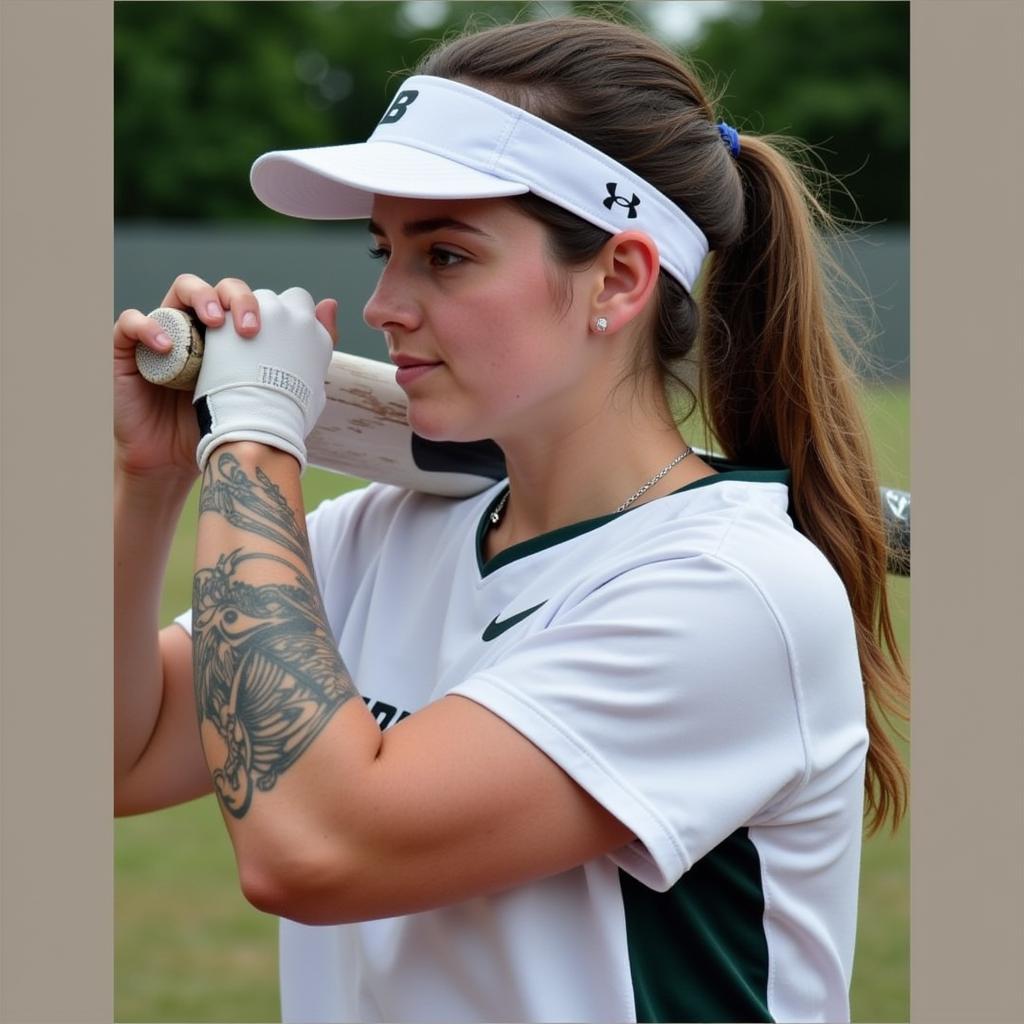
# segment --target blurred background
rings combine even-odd
[[[813,146],[819,166],[835,177],[826,199],[847,228],[835,245],[855,285],[848,298],[871,358],[865,373],[864,401],[883,483],[909,489],[909,4],[900,2],[729,2],[536,3],[417,0],[406,2],[119,2],[115,6],[115,314],[128,306],[148,310],[158,305],[175,275],[188,270],[214,282],[228,275],[277,291],[300,283],[317,297],[339,298],[340,347],[363,356],[385,359],[384,340],[362,323],[361,312],[380,268],[367,258],[366,224],[295,222],[261,207],[248,187],[249,166],[263,151],[360,141],[371,133],[400,80],[435,41],[469,27],[573,13],[604,15],[639,25],[693,62],[718,103],[718,114],[743,132],[792,134]],[[275,921],[249,907],[238,891],[233,855],[212,797],[173,810],[116,822],[116,893],[115,1018],[120,1021],[265,1021],[278,1019]],[[908,828],[907,821],[894,837],[886,833],[866,841],[852,1007],[854,1021],[908,1020]],[[163,601],[162,625],[189,605],[195,512],[194,495],[175,540]],[[311,469],[303,478],[307,507],[363,482]],[[909,659],[909,586],[891,577],[890,590],[902,652]]]

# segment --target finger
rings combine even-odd
[[[331,337],[332,345],[336,346],[338,339],[337,320],[338,302],[334,299],[325,299],[316,305],[316,316],[319,321],[327,330]]]
[[[115,350],[119,352],[134,351],[135,346],[140,343],[155,352],[162,354],[170,350],[172,343],[159,323],[136,309],[127,309],[120,314],[114,325],[114,340]]]
[[[216,291],[209,283],[193,274],[182,274],[176,278],[160,305],[175,308],[193,310],[202,322],[209,326],[219,326],[224,321],[224,310]]]
[[[260,311],[257,297],[247,283],[237,278],[223,278],[216,286],[215,290],[219,301],[225,310],[230,310],[236,332],[250,338],[258,332],[260,325]]]

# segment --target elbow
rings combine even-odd
[[[241,891],[248,903],[261,912],[282,917],[288,917],[287,908],[288,901],[286,893],[278,880],[270,874],[258,870],[253,866],[239,866],[239,878]]]
[[[328,855],[294,854],[275,857],[272,862],[264,858],[239,858],[239,882],[244,897],[253,907],[262,912],[308,925],[323,925],[347,923],[352,920],[354,882],[348,859],[342,852],[334,850]]]

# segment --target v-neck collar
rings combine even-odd
[[[478,524],[475,543],[478,567],[482,578],[508,564],[596,529],[619,517],[644,506],[642,505],[560,527],[506,548],[489,560],[484,559],[484,543],[490,522],[490,516],[508,490],[506,485],[484,509]],[[787,468],[763,468],[739,466],[714,456],[704,456],[705,461],[718,473],[694,481],[669,493],[677,494],[726,481],[742,481],[762,483],[789,483],[791,471]]]

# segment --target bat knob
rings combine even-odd
[[[181,310],[163,307],[152,311],[149,316],[159,322],[163,331],[171,339],[172,347],[167,353],[157,353],[142,344],[137,345],[135,352],[136,362],[141,375],[154,384],[180,390],[193,390],[202,359],[204,341],[201,326],[191,315]]]

